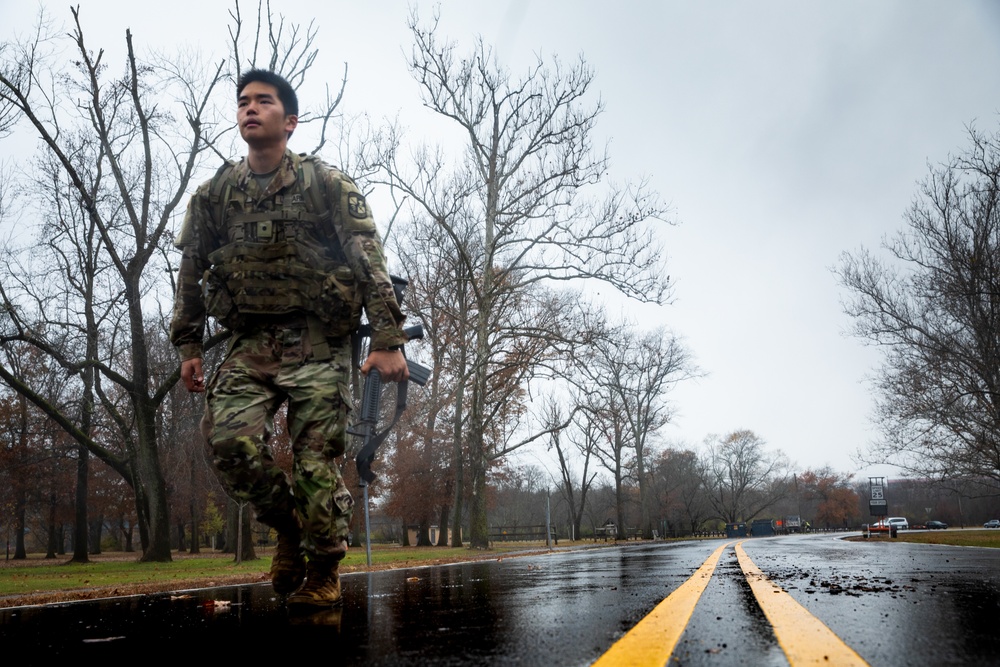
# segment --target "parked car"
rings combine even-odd
[[[933,520],[926,522],[926,529],[948,529],[948,524],[940,521]]]
[[[984,523],[984,528],[1000,528],[1000,519],[993,519]]]
[[[909,524],[906,518],[902,517],[886,517],[878,521],[870,526],[870,530],[879,531],[888,531],[892,529],[901,530],[910,528]]]

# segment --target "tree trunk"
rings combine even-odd
[[[221,533],[222,541],[222,545],[216,545],[217,550],[223,553],[231,553],[235,555],[236,534],[238,523],[238,503],[227,496],[225,506],[225,517]]]
[[[49,495],[49,508],[47,532],[48,534],[46,559],[55,559],[57,550],[56,509],[56,495],[54,492]]]
[[[139,480],[145,491],[148,527],[147,533],[148,541],[145,546],[140,562],[171,562],[170,535],[170,524],[165,485],[157,450],[155,418],[155,406],[151,405],[147,397],[143,396],[141,400],[142,409],[138,411],[145,414],[145,420],[138,420],[138,439],[137,466]],[[145,387],[146,385],[137,381],[138,386]]]
[[[18,493],[15,512],[15,550],[13,558],[16,560],[21,560],[26,559],[25,537],[26,527],[26,492],[21,488]]]
[[[481,289],[478,299],[478,310],[476,314],[473,392],[469,425],[469,443],[470,471],[472,479],[472,497],[470,509],[470,544],[472,548],[487,549],[489,545],[486,487],[486,479],[488,462],[485,423],[486,402],[489,394],[490,327],[495,303],[493,293],[495,282],[493,259],[497,208],[498,186],[494,179],[496,171],[496,152],[490,154],[485,216],[485,259]],[[494,144],[498,128],[494,126]]]
[[[133,488],[136,513],[136,518],[135,525],[138,526],[140,546],[143,552],[145,552],[149,543],[148,520],[148,505],[144,486],[139,478],[138,472],[136,469],[136,455],[130,451],[129,455],[130,459],[129,464],[132,475],[136,482]]]
[[[101,544],[104,519],[102,515],[89,522],[90,529],[88,534],[89,550],[90,554],[95,555],[103,553]]]
[[[449,507],[445,505],[441,507],[439,522],[439,533],[437,542],[437,546],[443,547],[448,546]]]
[[[95,551],[89,539],[88,511],[89,487],[89,462],[90,450],[83,444],[78,442],[77,483],[76,488],[75,511],[74,548],[73,562],[89,562],[88,553],[100,553],[99,535]],[[83,393],[81,399],[80,431],[91,438],[93,427],[95,369],[88,364],[83,373]],[[87,329],[87,359],[96,359],[98,355],[98,344],[99,336],[93,314],[93,295],[88,289],[88,297],[85,302]]]
[[[487,324],[482,320],[478,325],[475,364],[473,393],[469,426],[469,438],[470,472],[472,479],[472,495],[470,509],[470,547],[477,549],[487,549],[489,545],[488,540],[487,500],[486,493],[487,455],[485,437],[485,402],[488,390],[488,366],[487,362],[489,345]],[[480,311],[479,318],[483,320],[486,316]]]
[[[71,561],[84,563],[89,561],[88,553],[89,549],[87,511],[89,460],[89,451],[84,445],[77,445],[78,454],[76,484],[74,539],[74,552]]]
[[[255,550],[254,541],[254,536],[252,528],[252,510],[250,505],[246,503],[242,513],[242,521],[243,525],[242,529],[241,560],[245,561],[258,560]]]
[[[196,554],[200,553],[201,534],[200,533],[200,522],[197,510],[197,504],[192,492],[190,504],[191,528],[191,543],[190,554]],[[195,489],[194,484],[191,489]]]
[[[463,547],[462,532],[462,518],[464,511],[464,498],[465,490],[463,440],[464,394],[465,382],[459,382],[456,390],[453,435],[452,467],[454,483],[451,547]],[[465,345],[461,345],[459,358],[458,377],[465,377],[467,365],[467,357]]]
[[[230,498],[227,503],[227,515],[224,553],[234,553],[234,559],[240,562],[258,559],[257,558],[254,548],[250,521],[252,510],[249,503],[245,503],[241,511],[240,504]],[[240,552],[236,553],[239,547]]]
[[[130,553],[134,551],[133,538],[134,525],[131,521],[126,524],[126,522],[123,516],[119,522],[120,531],[124,539],[124,550],[126,553]]]
[[[429,521],[426,515],[421,517],[418,525],[417,542],[416,546],[423,547],[432,546],[429,535]]]
[[[618,540],[625,534],[626,528],[624,514],[624,497],[621,466],[616,467],[615,477],[616,521],[618,525]]]

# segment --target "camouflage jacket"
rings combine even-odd
[[[361,300],[372,328],[371,350],[384,349],[406,342],[401,327],[404,318],[395,298],[378,232],[364,197],[350,178],[338,170],[320,163],[315,170],[317,177],[325,179],[324,191],[339,201],[328,201],[332,227],[359,287]],[[171,342],[178,348],[182,361],[202,355],[206,313],[202,281],[206,271],[213,267],[210,256],[231,241],[226,220],[217,220],[222,207],[212,204],[212,188],[217,179],[211,179],[200,186],[190,200],[185,219],[175,243],[182,253],[170,333]],[[245,159],[231,169],[232,186],[240,191],[239,198],[259,212],[281,208],[284,196],[298,190],[296,184],[302,173],[300,156],[287,150],[285,158],[267,188],[262,192]],[[246,326],[253,326],[252,318]]]

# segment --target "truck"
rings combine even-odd
[[[784,526],[786,533],[798,533],[802,532],[802,523],[800,515],[789,515],[785,517]]]

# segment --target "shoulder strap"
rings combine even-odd
[[[299,178],[309,212],[320,217],[322,222],[322,232],[326,237],[330,248],[339,256],[344,256],[337,232],[333,227],[334,209],[340,206],[340,200],[342,193],[342,178],[336,178],[332,192],[327,189],[327,179],[317,172],[323,169],[331,169],[316,155],[303,155],[300,164]],[[314,183],[319,187],[310,187]]]
[[[231,160],[226,160],[219,168],[212,179],[209,196],[212,209],[216,219],[216,223],[221,225],[224,221],[225,204],[228,200],[231,189],[231,175],[237,163]]]
[[[321,217],[326,222],[332,221],[332,208],[337,206],[339,202],[340,188],[339,179],[334,193],[327,192],[326,179],[316,174],[323,164],[321,159],[314,155],[303,155],[300,164],[300,171],[299,176],[301,184],[310,212]],[[309,187],[316,183],[318,187]]]

